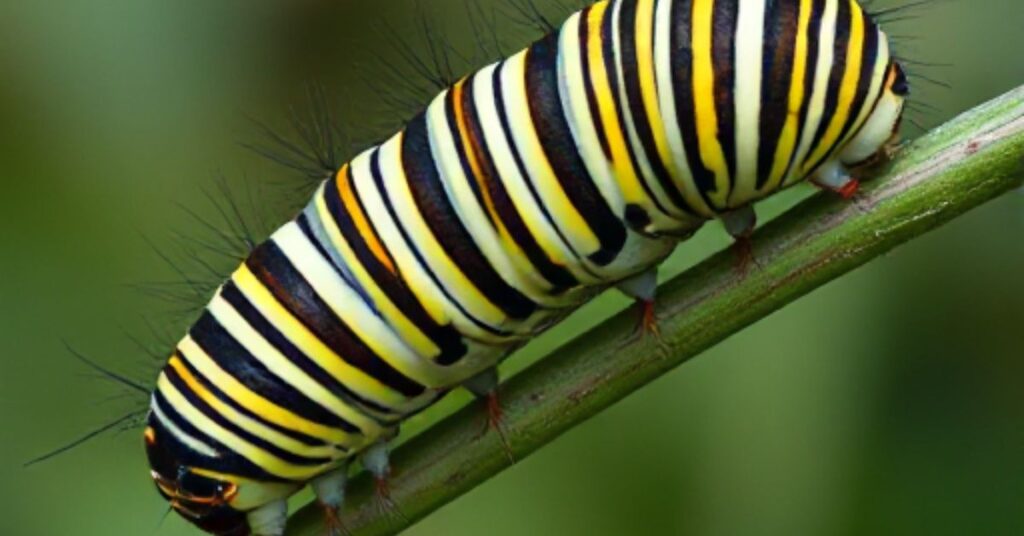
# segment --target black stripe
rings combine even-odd
[[[680,130],[693,180],[698,192],[709,207],[715,208],[710,196],[716,189],[714,173],[706,167],[701,156],[696,126],[696,115],[693,88],[692,23],[693,4],[689,2],[673,2],[671,10],[671,62],[673,75],[674,97],[676,108],[676,121]]]
[[[168,380],[184,397],[191,406],[218,425],[246,442],[271,454],[286,462],[296,465],[305,466],[314,466],[324,464],[331,460],[327,458],[311,458],[295,454],[280,448],[261,438],[257,437],[230,421],[203,400],[193,391],[189,387],[185,381],[169,363],[164,369],[165,376]]]
[[[440,281],[436,274],[432,271],[399,219],[395,209],[388,196],[379,166],[379,148],[373,154],[371,163],[372,175],[374,183],[380,194],[389,216],[395,224],[407,246],[424,271],[446,298],[451,303],[476,326],[483,330],[496,335],[506,335],[506,333],[481,321],[469,313],[460,302],[456,300]]]
[[[246,265],[281,304],[327,346],[336,352],[343,360],[391,389],[411,398],[421,395],[426,390],[423,386],[406,377],[377,355],[336,315],[327,303],[323,300],[273,241],[268,241],[255,249],[246,261]]]
[[[789,98],[794,82],[794,75],[793,71],[799,27],[800,2],[769,2],[766,6],[763,28],[761,101],[759,121],[759,135],[757,189],[761,189],[769,180],[784,127],[788,118]]]
[[[736,177],[736,169],[735,94],[735,64],[736,60],[735,39],[739,6],[737,0],[715,0],[712,22],[712,58],[714,74],[714,98],[718,129],[718,139],[726,161],[731,187],[735,187]]]
[[[372,252],[343,205],[336,180],[348,180],[352,193],[379,243],[386,248],[363,205],[349,168],[349,174],[342,178],[336,178],[326,182],[323,194],[325,202],[332,219],[356,256],[356,260],[366,269],[377,285],[400,311],[420,330],[440,348],[441,353],[436,362],[443,365],[454,363],[466,353],[467,349],[458,331],[450,324],[440,325],[435,322],[399,274],[392,273]],[[389,252],[386,252],[393,266],[397,266]]]
[[[658,150],[652,126],[648,121],[648,115],[644,103],[638,63],[638,51],[636,39],[637,13],[637,0],[622,0],[620,11],[619,34],[621,61],[626,97],[626,104],[633,119],[635,131],[655,177],[675,207],[687,213],[694,213],[693,209],[688,205],[672,179]],[[651,42],[640,45],[654,49],[654,32],[652,32]]]
[[[324,370],[305,354],[291,343],[275,326],[257,310],[231,280],[222,288],[221,295],[246,321],[250,326],[261,334],[271,345],[308,376],[347,404],[356,408],[360,406],[383,415],[392,415],[391,419],[374,419],[383,425],[392,424],[398,416],[395,411],[361,397]],[[373,418],[372,414],[366,416]]]
[[[639,178],[639,182],[648,197],[658,210],[664,214],[669,215],[667,210],[654,194],[641,172],[635,149],[628,139],[625,112],[626,102],[620,98],[619,73],[619,66],[616,60],[615,49],[615,36],[613,30],[613,16],[614,5],[610,5],[604,12],[601,27],[601,35],[602,51],[612,99],[615,104],[617,121],[620,127],[623,140],[629,159],[629,163],[635,175]]]
[[[447,195],[433,157],[425,115],[421,113],[407,125],[405,135],[402,139],[402,161],[408,186],[420,213],[429,230],[453,262],[484,296],[511,318],[520,320],[528,318],[537,308],[536,304],[506,282],[483,255],[457,215]]]
[[[334,272],[354,290],[359,294],[361,298],[375,313],[379,317],[379,312],[374,305],[370,297],[362,286],[354,278],[351,274],[347,272],[339,265],[321,242],[319,237],[313,232],[305,211],[303,211],[295,220],[295,222],[306,238],[315,248],[321,256],[328,260]]]
[[[867,113],[866,117],[869,118],[873,115],[882,99],[886,93],[886,88],[885,86],[889,71],[895,65],[891,59],[886,68],[886,74],[883,75],[883,82],[878,91],[872,98],[869,106],[867,106]],[[867,120],[864,121],[853,135],[855,137],[860,134],[860,130],[867,124]],[[899,122],[903,119],[901,118],[897,120],[895,128],[899,128]]]
[[[808,157],[818,150],[820,145],[836,114],[842,83],[846,69],[849,40],[852,21],[850,6],[848,2],[840,0],[838,4],[838,10],[836,22],[835,39],[833,46],[833,61],[831,67],[824,109],[821,121],[811,143]],[[808,173],[813,172],[814,167],[807,167]]]
[[[453,142],[465,179],[473,194],[477,204],[485,215],[493,230],[497,231],[497,224],[494,218],[487,209],[483,194],[477,179],[483,179],[477,177],[470,162],[468,149],[462,138],[462,132],[456,111],[456,106],[462,106],[462,102],[456,102],[456,91],[452,87],[445,96],[444,105],[449,134]],[[463,81],[460,93],[463,97],[471,91],[472,76]],[[448,178],[449,181],[454,179]]]
[[[153,394],[153,401],[167,419],[183,432],[213,448],[220,455],[214,458],[201,454],[179,440],[155,415],[151,415],[148,425],[154,429],[156,444],[148,449],[148,456],[152,469],[166,478],[177,480],[181,469],[191,467],[235,475],[260,482],[279,483],[289,482],[288,480],[271,474],[201,431],[176,411],[158,389]]]
[[[551,293],[556,295],[578,285],[578,280],[564,267],[553,262],[539,245],[510,198],[491,156],[491,152],[480,122],[472,89],[475,73],[466,84],[467,89],[463,91],[461,104],[470,144],[483,175],[481,179],[485,186],[497,216],[530,262],[553,287]]]
[[[796,140],[796,146],[790,156],[783,178],[789,174],[796,162],[796,158],[806,127],[817,74],[818,57],[820,53],[821,42],[820,35],[824,12],[826,5],[826,0],[814,0],[807,30],[808,47],[807,66],[804,81],[803,99],[800,110]]]
[[[558,59],[558,34],[552,34],[530,46],[526,58],[526,93],[532,122],[544,153],[567,198],[598,238],[601,245],[599,250],[589,255],[590,259],[598,265],[606,265],[615,259],[625,243],[627,234],[622,222],[608,206],[586,168],[579,154],[562,106],[558,83],[557,63]]]
[[[582,260],[579,253],[572,246],[556,223],[549,210],[537,192],[511,131],[502,89],[501,74],[507,63],[503,62],[495,68],[492,80],[492,88],[503,136],[504,136],[510,149],[518,171],[545,220],[555,232],[566,247],[577,259]],[[589,272],[586,265],[581,263],[581,268]]]
[[[581,11],[578,36],[580,46],[581,68],[586,96],[594,130],[606,159],[612,161],[612,156],[610,146],[601,116],[595,89],[591,75],[589,51],[590,47],[589,40],[589,20],[592,7],[588,7]]]
[[[862,48],[862,60],[855,97],[851,104],[849,115],[838,138],[839,142],[843,142],[847,138],[854,126],[860,114],[865,108],[869,98],[870,88],[878,55],[879,36],[876,26],[862,10],[860,14],[864,28],[864,42]],[[838,149],[837,145],[827,156],[831,156]]]
[[[287,383],[268,369],[251,354],[221,326],[207,310],[190,330],[191,337],[202,350],[222,369],[248,388],[271,402],[292,412],[305,419],[325,426],[339,429],[350,434],[362,434],[361,429],[334,414]]]
[[[222,403],[227,405],[236,411],[292,439],[312,448],[329,446],[329,444],[325,441],[279,425],[269,421],[232,399],[217,386],[211,382],[193,366],[179,349],[177,353],[182,365],[193,377],[201,385]],[[340,444],[335,447],[344,448]]]

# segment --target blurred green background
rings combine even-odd
[[[299,102],[308,81],[322,82],[358,142],[380,136],[397,118],[365,79],[380,80],[397,63],[384,22],[416,44],[415,21],[421,14],[461,52],[473,49],[463,2],[430,0],[418,11],[405,1],[324,0],[262,1],[0,1],[0,304],[0,535],[180,535],[196,533],[174,515],[160,522],[166,506],[152,489],[137,432],[103,437],[45,464],[23,469],[20,464],[132,408],[115,387],[96,379],[64,349],[64,340],[104,363],[143,378],[153,375],[153,362],[129,341],[129,334],[155,344],[142,319],[149,318],[170,336],[181,333],[188,318],[167,312],[180,306],[153,300],[129,285],[176,278],[150,246],[175,252],[174,233],[206,233],[181,205],[215,220],[205,195],[222,173],[233,184],[255,184],[272,223],[285,220],[298,199],[286,173],[239,146],[260,138],[250,116],[283,127],[289,103]],[[727,341],[555,442],[408,531],[413,535],[525,534],[1023,534],[1024,519],[1024,195],[1017,191],[827,286]],[[1017,0],[932,2],[892,28],[902,55],[927,64],[915,70],[949,84],[949,90],[915,79],[915,98],[935,110],[913,116],[926,127],[1024,82],[1024,4]],[[608,295],[513,359],[513,369],[627,303]],[[728,243],[722,231],[713,227],[686,244],[668,264],[668,276]],[[763,204],[761,215],[775,214],[810,191],[799,188]],[[505,42],[526,42],[530,32],[502,18],[498,33]],[[486,10],[500,0],[479,1]]]

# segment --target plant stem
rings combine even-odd
[[[661,337],[636,337],[636,311],[624,311],[574,339],[501,386],[506,436],[516,459],[522,459],[561,434],[715,344],[809,292],[908,241],[1022,184],[1024,177],[1024,85],[957,118],[923,136],[900,153],[882,177],[867,184],[855,199],[847,202],[825,193],[813,196],[759,230],[754,238],[755,265],[741,274],[732,251],[722,251],[660,287],[657,312]],[[373,482],[363,473],[352,480],[342,521],[347,535],[393,535],[510,466],[497,433],[480,434],[486,420],[484,404],[470,404],[401,446],[392,454],[391,498],[401,513],[388,510],[375,495]],[[289,536],[321,536],[326,533],[323,512],[312,504],[291,517]]]

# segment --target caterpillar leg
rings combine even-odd
[[[491,430],[498,434],[506,455],[510,462],[514,464],[515,459],[505,433],[503,423],[503,413],[499,396],[499,374],[496,367],[492,367],[464,381],[463,386],[479,399],[483,399],[487,406],[488,423],[485,431]]]
[[[811,182],[820,188],[834,192],[841,196],[844,199],[850,199],[854,197],[859,189],[860,183],[857,179],[853,178],[843,166],[837,162],[828,162],[811,178]]]
[[[622,293],[634,299],[641,309],[641,319],[640,328],[643,334],[650,334],[656,337],[660,336],[655,313],[655,300],[657,285],[657,268],[652,268],[621,281],[615,287]]]
[[[325,509],[326,523],[328,531],[328,536],[333,536],[345,533],[340,516],[341,510],[345,497],[345,491],[348,475],[348,464],[313,480],[311,486],[319,503]]]
[[[390,453],[387,441],[381,441],[371,446],[362,453],[361,460],[364,466],[371,474],[375,480],[377,499],[380,503],[383,511],[395,515],[404,520],[405,517],[392,499],[388,481],[391,471],[389,457]]]
[[[756,213],[753,207],[749,205],[720,215],[720,219],[725,229],[735,240],[733,249],[737,257],[738,268],[741,273],[745,273],[751,263],[756,263],[753,253],[751,237],[756,227],[757,220]]]
[[[287,519],[287,501],[282,499],[262,506],[252,511],[247,514],[247,519],[251,532],[253,536],[284,536]]]

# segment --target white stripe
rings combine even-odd
[[[378,158],[385,191],[378,190],[371,173],[368,153],[359,156],[351,163],[353,184],[366,208],[366,213],[394,258],[403,279],[440,324],[452,323],[465,337],[493,344],[506,343],[510,337],[493,334],[479,327],[470,317],[493,327],[501,326],[505,319],[503,314],[485,316],[465,302],[467,296],[453,291],[436,265],[438,261],[418,244],[437,243],[411,198],[401,159],[402,134],[393,137],[379,147]],[[421,265],[413,252],[412,247],[400,233],[399,226],[403,228],[419,250],[426,266]],[[384,195],[388,198],[398,218],[392,218],[384,202]],[[431,272],[437,276],[438,283],[430,276]],[[449,290],[447,295],[439,284]]]
[[[591,113],[586,92],[586,74],[583,70],[582,56],[584,43],[580,43],[579,35],[582,13],[576,12],[564,24],[559,36],[558,68],[559,92],[563,109],[578,152],[593,181],[607,204],[615,214],[623,214],[625,209],[625,200],[614,175],[610,161],[606,158],[597,135],[596,120]]]
[[[426,359],[422,359],[379,317],[366,304],[362,297],[343,280],[293,221],[284,226],[273,235],[272,239],[281,249],[283,253],[317,294],[372,352],[408,378],[418,381],[434,380],[428,383],[435,383],[439,368]],[[419,408],[425,400],[434,398],[429,391],[415,399],[411,399],[404,409]]]
[[[547,207],[555,225],[567,241],[569,246],[589,268],[596,270],[586,259],[587,255],[597,251],[600,247],[599,238],[588,229],[579,228],[567,222],[567,218],[552,211],[550,207],[562,205],[566,196],[544,152],[531,117],[526,82],[526,61],[527,53],[523,51],[507,59],[502,65],[500,78],[506,113],[513,142],[522,156],[527,175],[525,179],[531,182],[542,204]],[[587,281],[596,282],[591,277]]]
[[[454,320],[459,327],[468,322],[446,298],[440,288],[436,286],[416,259],[391,217],[373,180],[369,167],[371,154],[378,149],[372,148],[362,153],[350,162],[351,188],[358,196],[364,208],[364,214],[378,233],[380,241],[385,245],[404,281],[433,320],[440,325],[448,324]],[[400,135],[395,135],[379,147],[380,172],[387,177],[394,177],[392,158],[397,158],[396,153],[400,140]]]
[[[677,0],[659,0],[656,8],[655,25],[655,64],[659,103],[659,108],[665,128],[665,135],[677,169],[673,176],[681,178],[678,188],[691,208],[707,218],[715,217],[716,213],[705,202],[694,181],[677,116],[677,109],[675,103],[675,91],[671,58],[672,50],[672,9],[677,4]]]
[[[639,138],[634,117],[629,102],[623,66],[625,62],[622,55],[621,30],[621,20],[622,2],[617,0],[606,15],[612,17],[612,27],[613,49],[615,57],[617,96],[614,101],[624,120],[623,124],[630,150],[638,165],[638,180],[645,184],[660,206],[665,208],[664,213],[653,201],[645,210],[651,218],[655,229],[676,228],[679,224],[671,218],[666,218],[665,214],[679,218],[685,218],[686,214],[670,200],[660,182],[655,175],[647,153]],[[635,28],[629,30],[628,35],[635,38]],[[647,121],[646,117],[641,117],[641,121]]]
[[[888,68],[890,59],[888,39],[886,35],[876,28],[878,43],[874,67],[871,75],[872,79],[867,95],[853,127],[842,142],[844,146],[855,137],[873,109],[873,106],[882,90],[882,86],[888,74]],[[865,29],[870,32],[870,27]],[[841,155],[841,150],[836,152]]]
[[[436,101],[427,111],[427,124],[433,156],[449,199],[464,228],[487,261],[506,284],[526,294],[532,301],[550,306],[555,303],[548,299],[551,285],[534,270],[527,269],[520,263],[515,262],[509,257],[514,253],[506,250],[484,207],[477,199],[470,184],[475,178],[466,175],[454,137],[458,127],[449,123],[446,102]],[[472,86],[464,85],[462,91],[472,91]],[[471,151],[472,147],[464,147],[466,152]]]
[[[150,408],[157,419],[173,436],[192,450],[204,456],[212,458],[219,458],[220,454],[213,447],[206,443],[185,432],[174,423],[160,408],[154,396],[151,400]]]
[[[491,157],[503,185],[518,213],[530,233],[554,263],[564,266],[579,277],[572,252],[560,238],[555,229],[541,213],[541,208],[530,191],[516,163],[512,152],[511,141],[503,133],[493,87],[495,71],[499,65],[491,65],[481,70],[475,78],[473,93],[484,136],[489,148]]]
[[[361,413],[340,399],[323,385],[309,376],[265,339],[261,333],[254,328],[218,293],[210,303],[207,308],[220,325],[250,354],[273,374],[327,410],[357,427],[367,436],[375,436],[381,433],[383,429],[379,424]],[[381,400],[372,393],[360,392],[354,385],[345,385],[367,399],[389,407],[398,405],[396,400]],[[253,305],[259,310],[259,303],[253,299]],[[266,310],[260,312],[266,316]]]
[[[765,0],[740,0],[736,33],[736,56],[734,95],[736,111],[735,122],[736,148],[736,173],[734,189],[730,195],[729,207],[735,207],[754,200],[758,170],[758,156],[762,77],[763,35],[765,8]]]
[[[833,70],[835,36],[838,8],[838,0],[827,0],[825,9],[821,21],[821,28],[819,36],[809,36],[809,45],[818,45],[818,59],[812,95],[805,95],[805,102],[810,102],[810,109],[805,123],[801,141],[788,176],[784,179],[783,186],[787,186],[805,178],[802,172],[803,162],[811,148],[812,143],[817,130],[823,119],[829,119],[823,117],[828,89],[828,82]]]

